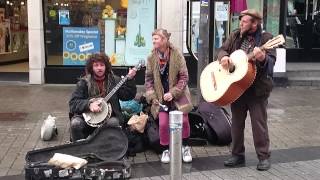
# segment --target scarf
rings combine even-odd
[[[245,35],[242,39],[241,46],[240,44],[240,49],[241,49],[247,53],[247,54],[253,51],[254,47],[259,47],[260,45],[261,38],[262,34],[261,36],[262,31],[260,27],[259,27],[256,32],[249,34],[249,33]]]
[[[94,75],[93,78],[94,76],[93,80],[94,79],[93,85],[95,84],[97,88],[98,92],[96,92],[97,96],[100,97],[104,97],[106,94],[105,79],[106,81],[105,76],[105,75],[101,77],[98,77]]]
[[[158,61],[160,70],[160,74],[163,75],[166,68],[167,67],[170,56],[170,48],[168,48],[164,51],[166,52],[161,52],[158,50],[156,50],[156,53],[158,57]]]

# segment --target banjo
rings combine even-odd
[[[124,83],[128,80],[129,76],[127,75],[124,77],[123,77],[117,85],[103,98],[96,98],[92,101],[98,101],[102,110],[99,112],[88,112],[82,113],[83,116],[86,123],[90,126],[94,127],[98,127],[100,126],[111,117],[112,112],[112,108],[110,103],[107,102],[110,100],[110,99]],[[142,63],[140,63],[134,67],[138,70],[137,71],[141,69],[142,65]]]
[[[224,106],[229,104],[233,102],[237,99],[243,94],[246,89],[250,87],[254,80],[256,75],[256,66],[252,63],[253,53],[247,54],[241,50],[235,50],[230,56],[232,67],[226,70],[220,65],[219,61],[215,61],[206,66],[201,74],[200,79],[200,87],[203,98],[208,102],[210,102],[220,106]],[[260,49],[265,50],[271,49],[285,43],[284,37],[281,35],[279,35],[266,42]]]

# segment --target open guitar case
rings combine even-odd
[[[128,147],[128,141],[127,137],[121,129],[120,127],[108,127],[104,125],[96,129],[93,134],[86,139],[68,144],[51,147],[30,151],[26,154],[25,161],[26,159],[25,172],[25,179],[30,180],[57,179],[87,179],[94,180],[117,179],[128,179],[131,175],[131,168],[130,163],[126,161],[125,157]],[[73,168],[64,169],[50,165],[47,163],[51,157],[52,158],[55,153],[61,153],[71,155],[88,160],[88,164],[77,170]]]

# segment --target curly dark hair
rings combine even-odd
[[[105,75],[107,76],[110,72],[111,74],[112,68],[110,61],[109,63],[109,58],[105,53],[101,52],[99,53],[92,54],[88,59],[87,59],[85,71],[86,74],[90,74],[93,75],[93,63],[96,62],[100,62],[104,63],[106,68],[105,71]]]

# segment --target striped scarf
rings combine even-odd
[[[163,74],[165,70],[167,65],[168,65],[168,63],[170,56],[170,48],[167,48],[165,52],[163,53],[158,50],[156,50],[157,56],[158,54],[158,60],[160,61],[158,61],[160,69],[160,73]]]
[[[251,52],[251,50],[252,52],[254,48],[256,43],[255,42],[255,38],[253,36],[249,35],[247,35],[243,40],[241,44],[240,49],[241,49],[247,53]]]

